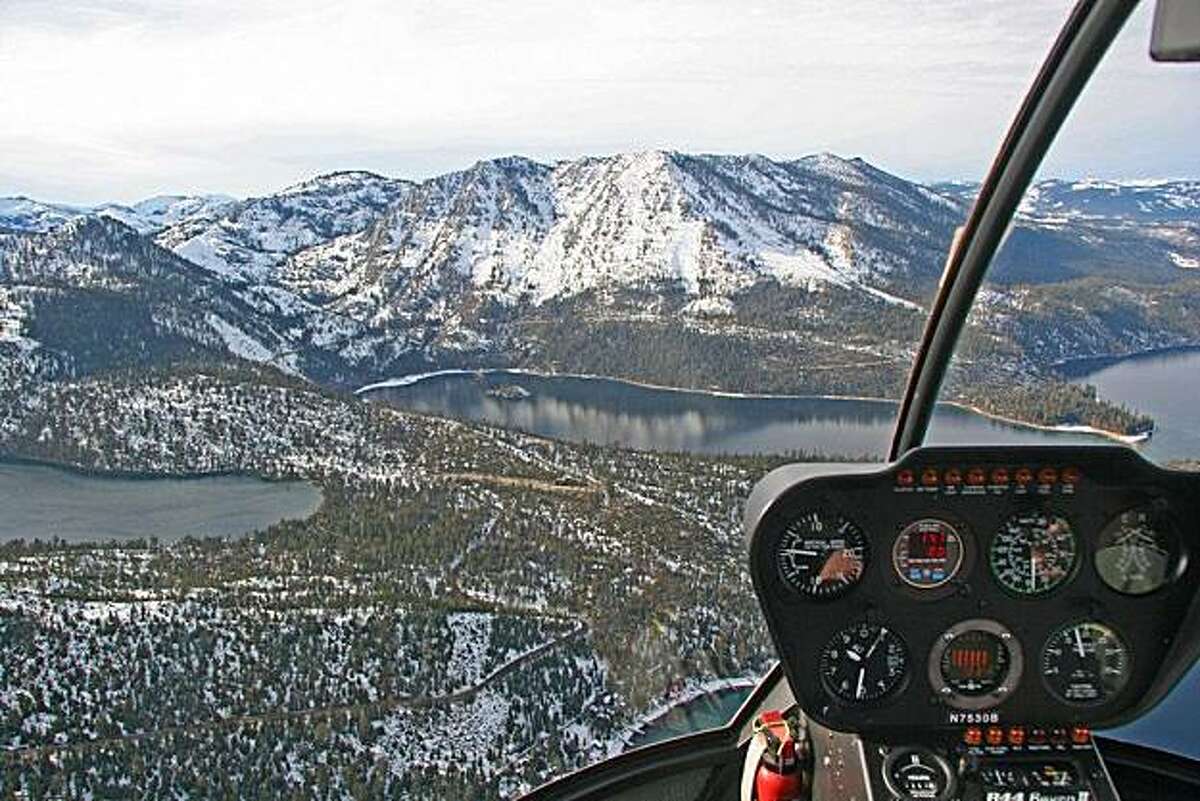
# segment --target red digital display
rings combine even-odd
[[[966,678],[982,678],[991,676],[992,661],[993,655],[990,649],[981,648],[973,649],[955,649],[949,653],[951,665],[959,677]]]
[[[909,555],[911,559],[918,559],[945,560],[947,556],[947,534],[943,529],[917,531],[909,537]]]

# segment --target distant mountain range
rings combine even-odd
[[[519,157],[499,158],[420,182],[350,171],[321,176],[268,196],[239,200],[221,196],[153,198],[130,206],[71,207],[21,198],[0,198],[0,349],[8,354],[9,371],[62,375],[184,358],[238,357],[263,362],[326,384],[348,385],[415,368],[496,364],[613,371],[702,387],[895,392],[954,232],[978,187],[960,183],[924,186],[884,172],[864,161],[822,154],[791,161],[653,151],[544,164]],[[1033,188],[993,275],[993,289],[979,315],[1006,369],[1038,369],[1070,348],[1116,350],[1196,339],[1195,326],[1136,310],[1167,285],[1187,294],[1200,266],[1200,182],[1042,181]],[[1058,331],[1059,349],[1037,345],[1055,321],[1028,303],[1028,284],[1071,286],[1082,280],[1108,280],[1128,287],[1111,319],[1087,320],[1087,340]],[[829,377],[838,363],[854,374]]]

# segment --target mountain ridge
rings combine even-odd
[[[111,205],[89,214],[25,199],[0,205],[38,229],[0,234],[0,352],[1,357],[57,375],[147,363],[170,353],[249,359],[331,386],[352,386],[397,373],[449,367],[508,366],[607,373],[643,380],[736,390],[895,395],[904,377],[954,229],[964,218],[975,188],[968,184],[924,186],[893,175],[863,160],[821,153],[795,159],[653,150],[542,163],[516,154],[481,160],[466,168],[415,182],[354,169],[315,176],[270,195],[239,200],[167,196],[126,207],[138,216],[123,221]],[[1190,183],[1074,184],[1040,182],[1034,196],[1045,208],[1021,213],[969,330],[984,355],[955,372],[971,393],[1000,376],[1006,387],[1050,379],[1050,357],[1200,341],[1184,310],[1200,260],[1200,203],[1193,204]],[[99,328],[98,308],[123,315],[113,348],[99,342],[67,314],[73,303]],[[1111,307],[1098,316],[1075,285],[1088,277],[1121,283],[1124,294],[1103,293]],[[1027,285],[1045,286],[1061,296],[1055,307],[1031,303]]]

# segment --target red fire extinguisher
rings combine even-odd
[[[764,713],[757,718],[754,725],[758,747],[761,751],[753,783],[753,796],[756,801],[798,801],[804,797],[805,785],[802,761],[807,752],[807,740],[797,741],[797,733],[779,710],[772,710]]]

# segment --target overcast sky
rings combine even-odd
[[[859,156],[904,176],[924,180],[981,177],[1032,75],[1070,8],[1066,0],[839,1],[835,0],[636,2],[629,0],[360,0],[0,0],[0,195],[21,194],[65,202],[131,201],[161,192],[267,193],[317,173],[358,168],[414,179],[466,166],[478,159],[516,152],[542,160],[652,148],[710,152],[757,152],[786,159],[820,151]],[[1060,175],[1200,177],[1200,66],[1154,66],[1145,57],[1150,3],[1146,2],[1075,115],[1045,170]]]

